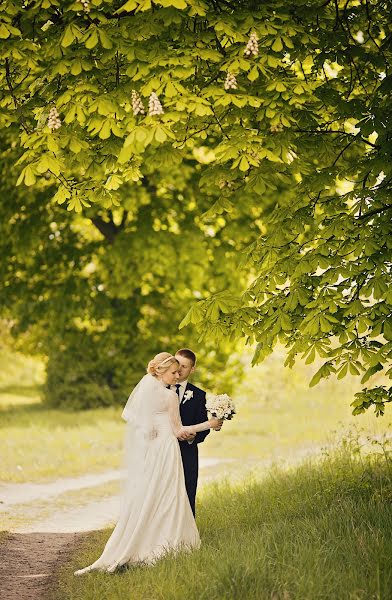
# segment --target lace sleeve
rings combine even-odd
[[[179,409],[179,404],[178,397],[176,393],[170,390],[169,401],[169,415],[172,428],[174,434],[177,438],[186,433],[195,433],[209,429],[211,426],[210,421],[206,421],[197,425],[185,426],[182,425]]]
[[[183,432],[183,427],[180,416],[179,407],[179,402],[177,394],[173,391],[169,391],[169,415],[172,428],[174,435],[178,438]]]

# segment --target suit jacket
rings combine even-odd
[[[206,392],[194,385],[188,382],[184,394],[183,400],[187,391],[193,391],[193,397],[180,403],[180,414],[183,425],[194,425],[208,420],[207,411],[205,407],[206,399]],[[202,432],[197,433],[195,438],[192,444],[190,444],[186,441],[179,442],[184,451],[187,446],[190,452],[192,448],[197,452],[197,444],[203,442],[207,435],[209,434],[210,430],[207,430]]]

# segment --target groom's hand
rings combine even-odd
[[[193,441],[196,435],[197,434],[185,433],[180,437],[178,439],[181,441]]]

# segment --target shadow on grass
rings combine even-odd
[[[0,429],[14,426],[18,428],[40,427],[48,428],[53,427],[64,429],[77,429],[84,425],[94,426],[102,424],[103,419],[120,418],[121,412],[121,408],[115,406],[83,410],[64,409],[48,407],[45,403],[39,402],[33,402],[16,404],[0,402]],[[32,393],[31,397],[35,397]],[[37,391],[38,388],[33,388]]]
[[[18,397],[24,397],[33,398],[41,395],[42,391],[42,386],[37,384],[18,385],[14,384],[9,384],[7,385],[0,386],[0,395],[5,394]]]
[[[40,413],[48,413],[48,408],[41,402],[34,402],[26,404],[6,404],[0,405],[0,412],[1,418],[0,423],[0,427],[10,424],[9,419],[16,419],[21,416],[36,415]],[[23,422],[20,423],[23,425]],[[57,413],[60,411],[56,411]]]

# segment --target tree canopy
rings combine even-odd
[[[44,190],[52,204],[89,215],[110,235],[110,227],[120,227],[129,202],[140,208],[145,192],[161,189],[150,198],[167,194],[169,205],[176,198],[176,221],[189,212],[188,187],[182,188],[181,196],[171,193],[181,181],[192,181],[191,193],[198,217],[207,240],[224,237],[227,251],[242,251],[242,274],[253,280],[240,291],[227,287],[227,276],[210,296],[195,303],[181,325],[196,324],[203,335],[218,342],[245,337],[257,345],[255,362],[269,354],[278,340],[288,348],[288,365],[300,354],[310,363],[318,355],[326,360],[311,383],[333,374],[343,378],[346,373],[362,375],[363,384],[383,368],[389,377],[392,346],[391,303],[391,102],[391,38],[389,2],[378,0],[301,0],[295,1],[166,0],[90,1],[27,0],[22,4],[5,0],[0,3],[1,73],[1,125],[9,130],[10,155],[17,157],[18,186]],[[392,398],[391,387],[369,385],[357,396],[353,407],[357,414],[373,404],[378,415]],[[124,223],[130,224],[128,211]]]
[[[197,220],[197,207],[209,205],[196,200],[192,171],[182,171],[181,181],[175,171],[149,178],[149,187],[142,186],[117,209],[86,210],[83,215],[66,210],[51,199],[54,190],[50,187],[40,189],[15,187],[15,179],[6,176],[13,168],[4,152],[0,170],[3,182],[4,200],[0,225],[1,278],[3,285],[1,304],[2,314],[11,320],[13,333],[18,339],[18,347],[28,352],[38,352],[48,357],[47,380],[45,395],[47,403],[77,408],[122,402],[145,369],[148,360],[161,348],[172,350],[182,346],[196,346],[197,335],[190,331],[178,332],[178,323],[195,299],[203,298],[225,286],[233,292],[241,290],[237,278],[230,281],[222,264],[233,271],[236,260],[229,227],[213,236],[212,243],[207,243],[206,224]],[[212,341],[197,350],[200,361],[199,377],[207,386],[213,378],[219,382],[236,364],[228,364],[228,356],[234,345],[227,342],[216,347]],[[178,210],[186,187],[187,211]],[[249,221],[247,242],[251,239],[252,225]]]

